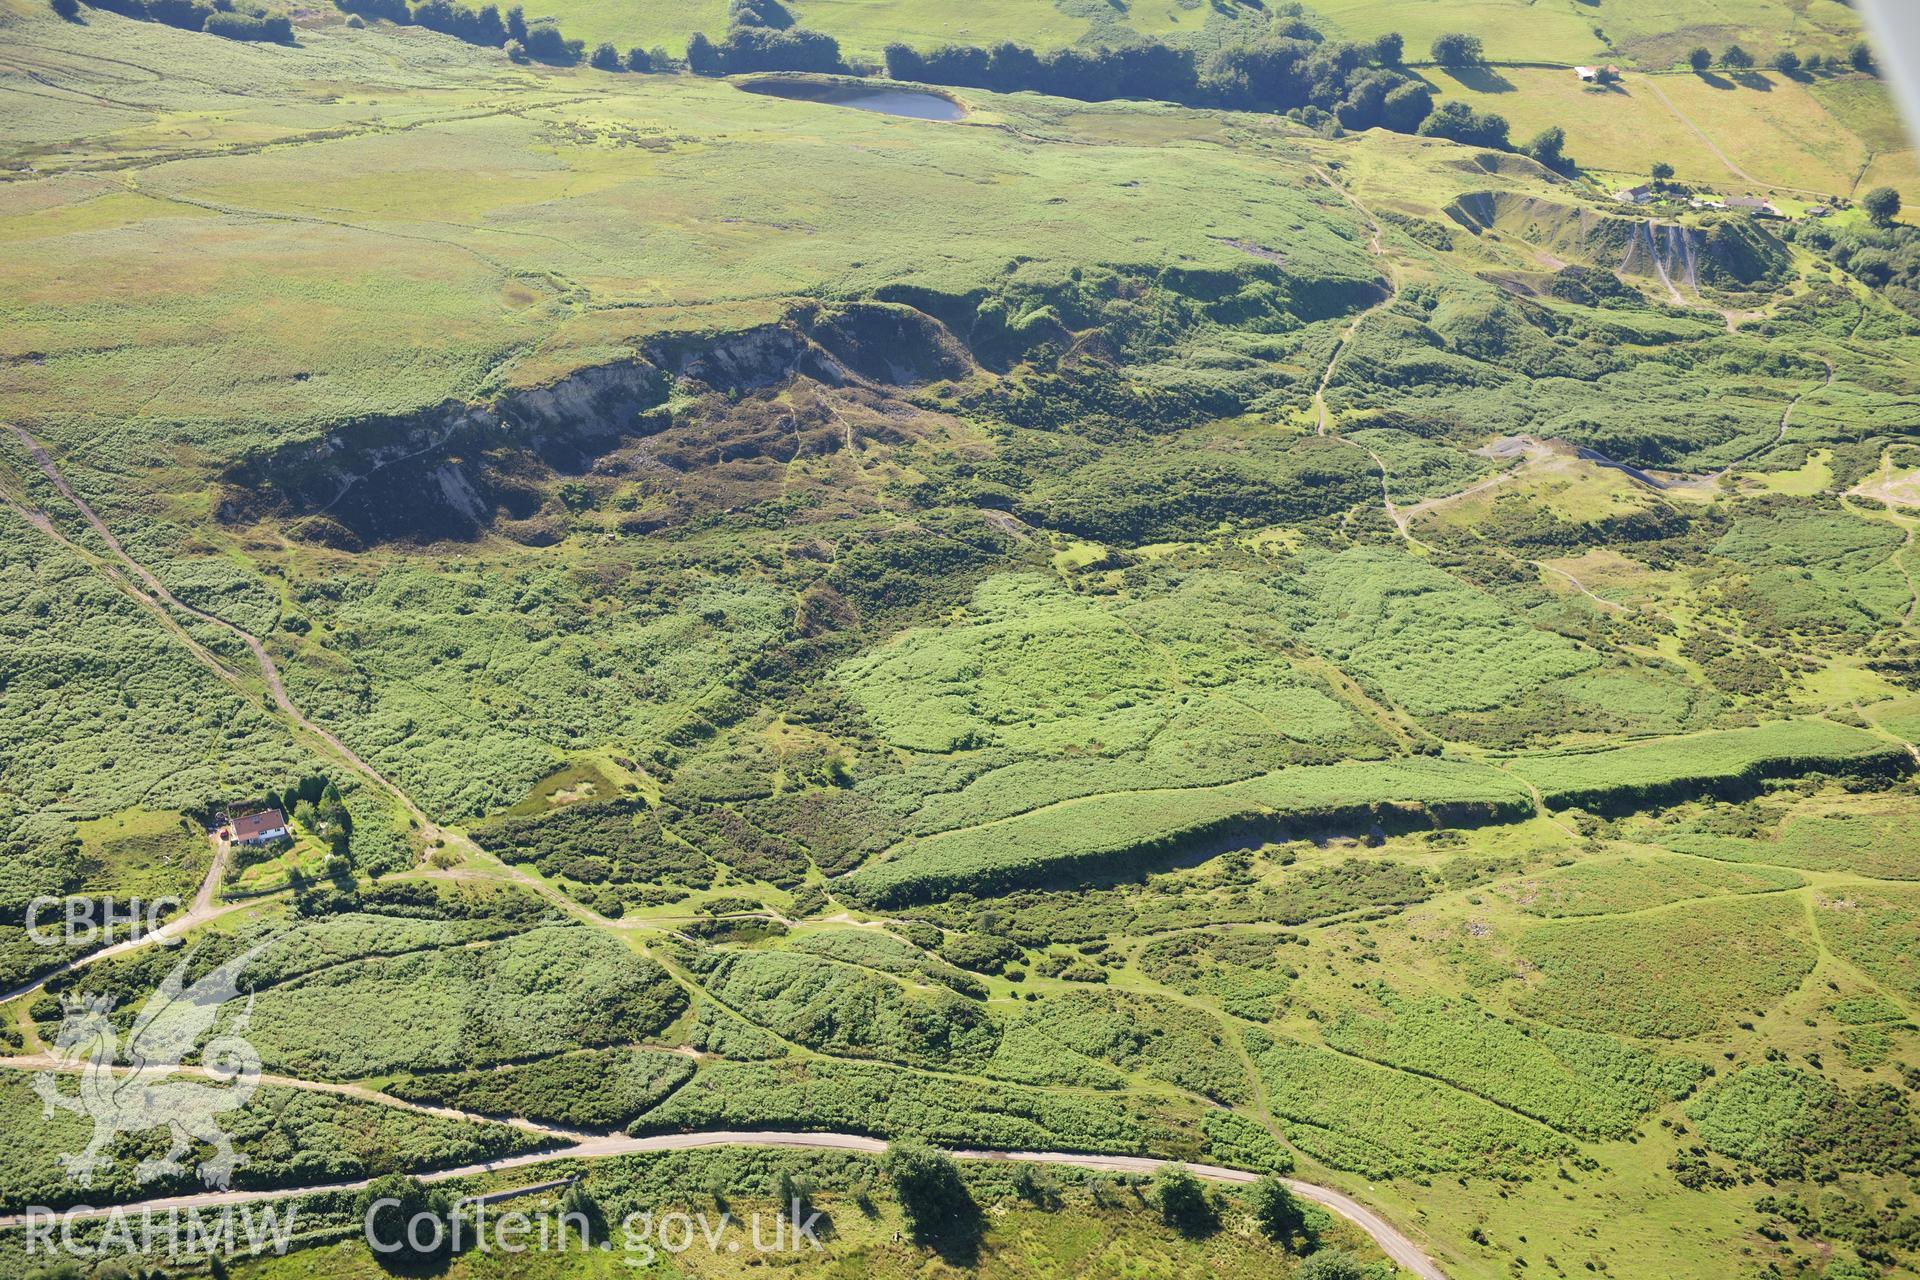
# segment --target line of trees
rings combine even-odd
[[[837,41],[833,37],[801,27],[777,28],[736,24],[722,42],[714,42],[702,32],[696,32],[688,39],[687,67],[697,75],[718,75],[758,71],[784,71],[832,73],[846,72]]]
[[[671,71],[674,67],[674,60],[664,47],[656,46],[651,49],[633,47],[622,56],[611,43],[604,42],[598,45],[589,59],[590,65],[600,70],[646,73]]]
[[[1829,66],[1837,70],[1847,67],[1868,74],[1876,74],[1876,65],[1870,45],[1862,39],[1852,45],[1844,59],[1839,55],[1827,56],[1817,53],[1803,56],[1792,50],[1782,50],[1773,57],[1769,65],[1785,74],[1792,75],[1805,71],[1817,71]],[[1695,73],[1704,73],[1717,65],[1730,70],[1743,71],[1752,69],[1756,64],[1754,56],[1737,44],[1732,44],[1717,58],[1706,46],[1697,46],[1687,54],[1687,63]]]
[[[292,43],[293,31],[289,18],[259,8],[243,12],[235,9],[231,0],[93,0],[94,6],[138,20],[153,21],[187,31],[200,31],[233,40],[284,43]],[[79,0],[53,0],[52,7],[58,15],[70,21],[77,20],[80,9]]]
[[[1458,67],[1482,64],[1485,60],[1482,40],[1477,36],[1460,33],[1448,33],[1438,36],[1432,43],[1430,51],[1434,63],[1448,67]]]
[[[477,45],[503,48],[516,61],[534,60],[559,64],[573,64],[582,58],[585,42],[566,38],[552,22],[528,23],[520,6],[513,6],[503,12],[491,3],[476,10],[447,0],[421,0],[420,4],[402,0],[334,0],[339,9],[366,19],[383,19],[399,25],[415,25]]]
[[[623,55],[612,43],[601,42],[588,54],[583,41],[567,38],[550,20],[528,24],[519,5],[502,11],[492,4],[475,9],[446,0],[334,0],[338,8],[364,18],[416,25],[479,45],[502,47],[513,60],[571,64],[585,59],[594,68],[607,71],[663,72],[675,69],[675,60],[661,47],[628,49]],[[731,0],[727,37],[717,43],[700,31],[689,38],[686,68],[701,75],[778,70],[829,73],[846,72],[836,39],[798,26],[779,0]]]
[[[1314,125],[1332,120],[1351,130],[1378,127],[1414,133],[1433,111],[1432,89],[1399,68],[1403,40],[1393,33],[1369,45],[1324,42],[1318,32],[1297,18],[1280,18],[1253,35],[1225,44],[1201,59],[1192,50],[1151,42],[1108,48],[1069,48],[1040,52],[1007,41],[988,48],[952,44],[924,54],[899,42],[886,48],[886,69],[890,78],[1008,92],[1025,90],[1090,101],[1129,98],[1155,99],[1196,106],[1295,113]]]

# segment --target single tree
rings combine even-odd
[[[1217,1216],[1202,1184],[1184,1165],[1163,1165],[1156,1179],[1155,1196],[1163,1222],[1186,1236],[1198,1236],[1206,1234],[1217,1226]]]
[[[1483,47],[1479,37],[1462,33],[1447,33],[1439,36],[1432,43],[1431,54],[1434,61],[1442,66],[1453,67],[1473,65],[1483,61]]]
[[[1870,286],[1878,288],[1886,285],[1892,278],[1895,264],[1891,254],[1880,248],[1867,248],[1856,251],[1847,262],[1846,267],[1854,276]]]
[[[452,1199],[443,1191],[429,1188],[413,1177],[390,1173],[375,1179],[355,1197],[354,1220],[363,1224],[367,1239],[379,1247],[379,1260],[386,1268],[414,1268],[446,1258],[451,1251],[448,1218],[452,1210]]]
[[[1664,161],[1655,161],[1650,168],[1651,177],[1657,181],[1666,181],[1672,179],[1675,175],[1675,169],[1671,164]]]
[[[1031,88],[1040,83],[1044,74],[1041,57],[1032,50],[1008,40],[994,44],[989,50],[984,78],[988,87],[1004,92],[1013,92]]]
[[[904,43],[896,42],[887,45],[884,50],[885,71],[888,77],[897,80],[922,80],[925,76],[925,59],[919,51]]]
[[[1810,72],[1820,71],[1826,64],[1826,59],[1821,53],[1813,52],[1805,56],[1802,64],[1804,69]]]
[[[577,1234],[581,1244],[588,1245],[609,1240],[608,1225],[604,1210],[597,1201],[577,1180],[567,1189],[560,1201],[561,1224],[564,1231]]]
[[[620,55],[611,43],[601,42],[594,50],[589,59],[591,67],[605,71],[619,71],[622,66]]]
[[[1421,136],[1444,137],[1464,144],[1502,150],[1509,149],[1509,122],[1497,113],[1475,111],[1463,102],[1452,100],[1441,103],[1420,124],[1416,132]]]
[[[627,71],[645,73],[654,70],[649,52],[645,49],[639,47],[629,48],[626,56],[625,63]]]
[[[1372,1270],[1339,1249],[1321,1249],[1309,1256],[1294,1272],[1295,1280],[1367,1280]]]
[[[1305,1207],[1280,1178],[1269,1175],[1256,1183],[1249,1192],[1249,1204],[1256,1225],[1269,1238],[1291,1247],[1295,1242],[1309,1239],[1310,1235]]]
[[[1576,168],[1573,159],[1564,153],[1565,132],[1560,126],[1552,126],[1535,135],[1523,148],[1523,152],[1535,161],[1556,172],[1569,173]]]
[[[1861,207],[1875,224],[1883,226],[1889,225],[1900,212],[1902,205],[1900,193],[1889,186],[1880,186],[1868,191],[1860,200]]]
[[[778,1177],[774,1188],[779,1211],[790,1215],[794,1222],[804,1221],[812,1211],[812,1196],[814,1189],[811,1179],[803,1175],[797,1177],[789,1171],[783,1170]]]
[[[1695,48],[1688,53],[1687,60],[1690,67],[1696,72],[1704,72],[1710,68],[1713,60],[1710,50],[1703,46]]]
[[[698,75],[718,75],[722,69],[719,51],[703,32],[696,31],[689,37],[686,58],[689,70]]]
[[[52,0],[52,9],[59,16],[68,21],[73,21],[77,20],[80,8],[78,0]]]
[[[1732,45],[1726,50],[1721,59],[1722,65],[1737,70],[1749,69],[1755,64],[1751,55],[1738,45]]]
[[[1870,73],[1875,71],[1875,62],[1871,46],[1863,39],[1852,44],[1847,60],[1855,70]]]
[[[1383,66],[1399,66],[1404,55],[1404,40],[1399,32],[1388,32],[1377,38],[1373,46],[1373,60]]]
[[[513,63],[526,63],[529,59],[527,52],[521,40],[513,38],[509,38],[503,47],[506,54]]]
[[[912,1237],[921,1242],[963,1240],[977,1232],[979,1213],[956,1163],[950,1156],[919,1143],[901,1142],[890,1146],[881,1166],[891,1180]]]
[[[1395,132],[1412,133],[1432,111],[1432,91],[1425,83],[1409,79],[1387,93],[1381,105],[1380,121],[1383,126]]]
[[[1775,56],[1772,63],[1773,67],[1784,74],[1791,76],[1800,71],[1802,63],[1798,54],[1791,50],[1783,50]]]

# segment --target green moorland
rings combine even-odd
[[[1648,0],[1624,0],[1597,14],[1582,0],[1468,2],[1464,0],[1317,0],[1300,8],[1337,38],[1366,43],[1392,31],[1404,36],[1410,57],[1425,60],[1432,40],[1447,32],[1477,32],[1493,60],[1558,64],[1615,61],[1656,70],[1676,65],[1694,45],[1740,43],[1762,57],[1784,47],[1842,56],[1859,36],[1859,19],[1834,0],[1714,0],[1677,26],[1672,12]],[[1268,7],[1245,0],[1115,4],[1082,0],[987,0],[958,9],[929,0],[783,0],[787,22],[834,37],[848,56],[878,63],[887,44],[904,43],[924,50],[950,44],[989,46],[1007,40],[1036,50],[1147,39],[1205,49],[1236,28],[1258,20]],[[669,6],[652,0],[614,6],[602,0],[542,0],[524,7],[529,22],[551,17],[567,34],[589,42],[612,41],[621,48],[662,46],[679,56],[694,31],[719,39],[728,26],[729,7],[717,0]]]
[[[1561,68],[1408,69],[1450,99],[1509,114],[1516,143],[1552,123],[1599,176],[1567,178],[1509,148],[1261,112],[956,88],[960,119],[920,121],[747,90],[755,80],[526,60],[408,23],[294,8],[286,44],[8,0],[0,8],[0,993],[0,1144],[4,1207],[189,1191],[192,1167],[137,1185],[163,1134],[121,1134],[92,1188],[68,1183],[54,1157],[86,1141],[80,1116],[44,1113],[29,1083],[85,996],[104,1003],[123,1064],[162,982],[247,956],[245,1034],[267,1079],[234,1125],[243,1192],[530,1161],[452,1184],[469,1193],[582,1176],[526,1205],[742,1211],[797,1193],[833,1215],[829,1246],[796,1276],[1389,1276],[1375,1241],[1319,1210],[1270,1239],[1245,1187],[1180,1201],[1180,1181],[1012,1161],[879,1159],[859,1148],[656,1150],[700,1131],[804,1131],[956,1149],[1160,1158],[1291,1176],[1354,1196],[1456,1280],[1585,1275],[1831,1280],[1920,1276],[1920,821],[1913,410],[1920,388],[1920,241],[1851,207],[1822,224],[1668,205],[1626,213],[1606,188],[1663,156],[1702,186],[1736,163],[1810,194],[1910,165],[1879,82],[1852,67],[1725,80],[1669,73],[1693,44],[1845,54],[1857,29],[1843,5],[1721,0],[1681,20],[1640,1],[1203,7],[793,0],[790,17],[873,62],[891,42],[1087,49],[1142,36],[1190,50],[1238,48],[1293,20],[1340,40],[1479,29],[1494,60],[1620,62],[1624,88],[1588,94]],[[34,896],[191,898],[207,882],[185,949],[138,945],[68,971],[25,927]],[[387,1274],[352,1238],[352,1190],[301,1196],[309,1227],[292,1256],[221,1264],[245,1277]],[[683,51],[726,7],[535,5],[573,38]],[[427,1269],[454,1277],[631,1275],[619,1252],[517,1262],[471,1254]],[[291,841],[212,863],[217,817],[267,803],[287,810]],[[912,1219],[930,1181],[961,1206],[944,1234]],[[761,1275],[745,1258],[696,1250],[680,1275]],[[0,1277],[39,1273],[18,1231],[0,1229]],[[1351,66],[1349,114],[1389,89]],[[546,1160],[589,1134],[595,1157]]]

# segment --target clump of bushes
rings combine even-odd
[[[232,9],[231,0],[103,0],[95,6],[138,20],[153,21],[188,31],[201,31],[233,40],[281,43],[291,43],[294,37],[290,19],[282,14],[272,14],[263,9],[242,12]],[[77,20],[80,10],[79,0],[52,0],[53,11],[70,21]]]

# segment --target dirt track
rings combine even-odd
[[[885,1141],[857,1134],[730,1130],[637,1137],[618,1135],[591,1138],[558,1150],[513,1157],[424,1175],[423,1181],[440,1181],[530,1167],[563,1159],[578,1159],[738,1145],[848,1151],[877,1155],[887,1150]],[[1384,1219],[1346,1195],[1314,1184],[1287,1178],[1288,1185],[1298,1195],[1332,1211],[1365,1231],[1395,1264],[1423,1280],[1446,1280],[1445,1273],[1409,1238]],[[324,1191],[353,1191],[368,1185],[365,1180],[278,1190],[209,1192],[120,1205],[120,1211],[136,1214],[281,1200]],[[1149,1175],[1180,1162],[1141,1157],[1093,1155],[1067,1152],[1007,1152],[957,1150],[950,1153],[962,1160],[1013,1161],[1070,1166],[1105,1171]],[[1261,1174],[1218,1166],[1184,1164],[1194,1175],[1209,1180],[1242,1184],[1256,1182]],[[109,1217],[116,1209],[102,1208],[73,1212],[75,1220]],[[25,1225],[25,1216],[0,1217],[0,1230]]]

